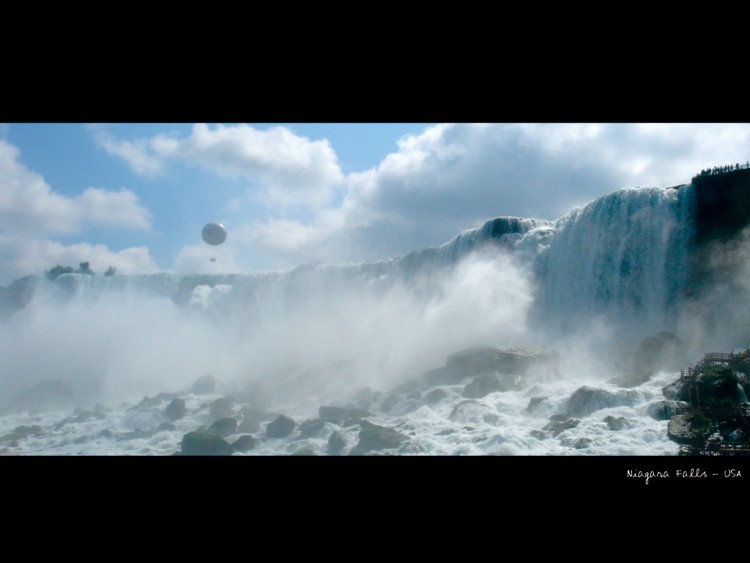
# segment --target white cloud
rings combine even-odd
[[[20,154],[16,147],[4,141],[0,141],[0,230],[9,232],[68,233],[77,231],[80,218],[80,211],[73,200],[54,193],[41,175],[31,171],[18,161]]]
[[[251,241],[275,256],[285,255],[291,264],[303,261],[371,259],[397,255],[428,245],[443,243],[459,232],[492,217],[506,215],[556,219],[574,208],[607,192],[624,187],[645,186],[671,186],[687,182],[704,167],[747,160],[750,150],[750,126],[745,124],[441,124],[398,140],[398,151],[387,156],[376,169],[348,175],[343,203],[337,208],[320,206],[313,218],[305,220],[271,216],[265,223],[249,226],[256,234]]]
[[[124,227],[143,230],[149,230],[151,221],[151,215],[148,210],[138,204],[138,197],[132,191],[124,190],[113,192],[96,188],[88,188],[78,196],[76,200],[86,221],[96,225]]]
[[[95,139],[108,152],[125,160],[134,172],[141,175],[163,174],[166,161],[176,161],[200,167],[220,177],[245,180],[250,184],[250,196],[254,203],[277,208],[316,208],[329,204],[333,189],[343,183],[344,177],[333,149],[327,139],[312,140],[296,134],[287,127],[279,126],[261,130],[245,124],[228,126],[220,125],[210,127],[204,124],[195,124],[190,135],[184,138],[164,134],[135,141],[118,140],[102,129],[93,128]]]
[[[113,192],[97,188],[89,188],[74,198],[67,197],[54,192],[39,173],[28,170],[19,160],[20,153],[15,146],[0,140],[0,232],[38,236],[44,234],[64,234],[78,232],[86,225],[121,227],[145,230],[150,229],[150,212],[139,205],[137,195],[128,190]]]
[[[157,268],[146,247],[134,247],[115,252],[102,245],[94,245],[87,243],[64,245],[55,241],[0,235],[0,261],[3,265],[0,275],[0,285],[5,285],[14,279],[31,274],[39,275],[58,264],[77,268],[81,262],[89,262],[93,270],[101,276],[109,266],[115,266],[120,274],[148,274],[158,272]]]
[[[97,143],[109,154],[122,158],[135,173],[142,176],[152,177],[161,176],[164,172],[164,166],[161,159],[149,153],[149,142],[146,138],[133,141],[119,140],[100,128],[94,128],[94,137]]]
[[[161,157],[177,159],[196,165],[224,177],[249,179],[259,182],[260,202],[270,206],[320,206],[328,201],[333,187],[341,183],[344,179],[334,151],[327,140],[313,140],[297,135],[286,127],[275,127],[262,131],[247,125],[224,126],[220,125],[211,128],[204,124],[195,124],[190,136],[184,139],[157,135],[151,142],[152,150]]]

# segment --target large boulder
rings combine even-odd
[[[359,424],[362,419],[374,416],[373,414],[366,410],[358,408],[345,408],[333,406],[321,406],[319,409],[319,415],[320,419],[346,427]]]
[[[224,397],[213,401],[210,407],[209,417],[211,421],[215,421],[234,416],[233,402],[229,399]]]
[[[684,366],[686,359],[686,345],[672,332],[662,332],[654,336],[645,338],[640,344],[634,353],[632,371],[636,373],[655,373],[661,371],[677,371]]]
[[[497,371],[501,364],[500,359],[502,353],[499,349],[491,347],[475,347],[458,352],[449,356],[446,361],[446,367],[451,371],[464,377],[490,372]]]
[[[550,416],[550,422],[543,427],[543,432],[547,432],[556,437],[563,432],[577,427],[580,423],[578,419],[571,418],[564,414]]]
[[[221,437],[209,432],[194,431],[184,435],[181,444],[181,451],[182,455],[231,455],[234,450],[230,444]]]
[[[231,445],[234,450],[239,452],[243,452],[251,450],[255,448],[257,441],[252,436],[248,435],[242,435],[234,442]]]
[[[598,410],[623,405],[634,405],[638,396],[636,392],[627,390],[622,390],[615,393],[602,389],[583,386],[575,391],[569,400],[568,407],[568,412],[571,416],[578,417],[586,416]]]
[[[502,391],[503,387],[497,377],[492,374],[476,375],[471,382],[465,386],[461,395],[466,398],[473,399],[482,398],[491,393],[495,392]]]
[[[296,426],[296,422],[291,418],[284,415],[279,415],[276,419],[267,425],[266,430],[266,436],[269,438],[283,438],[289,436],[294,430]]]
[[[169,403],[165,409],[165,414],[171,421],[175,421],[183,418],[186,412],[186,404],[184,399],[179,398],[175,398]]]
[[[340,432],[334,431],[331,435],[328,441],[327,446],[327,453],[330,455],[338,455],[345,449],[347,445],[347,441]]]
[[[525,375],[532,371],[542,371],[557,374],[559,365],[559,353],[550,349],[539,347],[519,347],[502,350],[492,347],[474,347],[452,354],[447,358],[445,367],[432,370],[425,373],[424,378],[427,383],[433,385],[459,383],[463,378],[490,373],[500,373],[508,375]]]
[[[255,433],[260,431],[261,423],[264,422],[274,420],[278,415],[278,413],[272,413],[251,407],[246,406],[241,409],[242,420],[238,428],[238,432],[249,433]]]
[[[647,407],[647,414],[652,418],[656,420],[668,420],[672,417],[678,414],[680,410],[686,409],[688,406],[688,402],[667,400],[660,400],[649,404]]]
[[[684,414],[676,415],[669,419],[668,428],[668,437],[677,443],[688,445],[698,445],[704,442],[711,431],[711,421],[705,416],[697,410]]]
[[[299,437],[302,439],[307,438],[318,436],[322,432],[325,427],[327,423],[324,419],[312,419],[301,423],[299,427],[300,433]]]
[[[207,432],[213,433],[224,438],[236,432],[237,426],[237,420],[232,417],[227,417],[215,421],[209,426]]]
[[[217,392],[219,385],[219,381],[213,375],[205,375],[198,378],[193,384],[191,391],[193,394],[200,395],[208,395]]]
[[[408,440],[407,436],[392,428],[385,427],[374,424],[366,420],[362,420],[360,426],[359,441],[356,447],[351,452],[352,455],[360,455],[375,450],[392,449],[397,448],[404,442]]]

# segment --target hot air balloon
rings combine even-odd
[[[214,246],[220,245],[227,239],[227,233],[225,228],[222,224],[213,222],[205,225],[202,230],[202,239],[208,244]]]

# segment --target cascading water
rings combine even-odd
[[[692,238],[691,212],[692,186],[682,186],[677,189],[645,188],[625,189],[610,193],[572,212],[557,222],[552,235],[548,233],[536,256],[536,271],[540,282],[535,313],[548,328],[555,324],[565,332],[598,317],[604,317],[622,330],[627,327],[637,330],[641,336],[667,329],[674,329],[676,306],[679,302],[689,268],[689,249]]]
[[[593,382],[576,370],[468,401],[462,380],[425,390],[416,383],[425,371],[445,364],[448,355],[475,346],[506,348],[525,345],[556,346],[560,335],[571,336],[600,317],[622,334],[644,337],[673,327],[689,267],[693,185],[671,189],[628,189],[610,193],[554,222],[501,217],[464,232],[447,243],[400,257],[371,263],[307,265],[286,272],[227,275],[92,276],[65,274],[52,285],[58,295],[44,299],[42,295],[0,327],[0,351],[5,359],[0,384],[17,390],[55,375],[62,385],[75,386],[80,373],[87,373],[86,385],[102,393],[89,399],[113,403],[139,395],[186,389],[197,377],[210,373],[235,385],[236,396],[251,397],[255,408],[287,413],[300,421],[317,416],[317,407],[328,404],[358,405],[371,411],[375,420],[415,437],[413,448],[402,453],[601,454],[674,453],[675,445],[666,438],[666,422],[647,415],[649,402],[658,400],[671,374],[662,374],[636,391],[624,392],[605,382],[617,373],[602,374],[592,383],[603,387],[594,413],[566,426],[550,427],[548,417],[565,412],[575,389]],[[143,441],[140,453],[171,453],[192,425],[211,422],[199,397],[187,396],[194,413],[163,438]],[[328,424],[319,436],[294,442],[264,442],[257,453],[291,453],[302,444],[322,453],[335,426]],[[117,453],[111,441],[100,440],[90,453]],[[355,443],[357,427],[337,429]],[[68,453],[68,442],[59,437],[61,452]],[[34,358],[30,349],[47,350]]]

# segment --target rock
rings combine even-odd
[[[668,428],[668,434],[669,438],[681,444],[691,445],[695,445],[703,442],[710,432],[711,425],[709,419],[696,410],[694,410],[687,414],[675,415],[669,419]]]
[[[166,400],[170,400],[176,398],[177,394],[173,393],[160,393],[154,397],[144,397],[138,404],[134,406],[131,410],[141,408],[147,408],[156,406]]]
[[[241,411],[242,421],[238,429],[239,432],[250,433],[259,432],[261,423],[272,420],[278,416],[278,413],[272,413],[250,407],[243,407]]]
[[[25,425],[21,425],[16,427],[13,431],[13,433],[20,437],[37,436],[41,436],[45,434],[45,430],[41,426],[37,425],[33,425],[29,426]]]
[[[463,350],[449,356],[446,361],[446,366],[452,373],[466,377],[491,372],[497,371],[501,364],[500,358],[501,352],[499,349],[491,347],[476,347]]]
[[[319,407],[319,414],[320,418],[330,422],[344,426],[350,426],[358,423],[364,418],[375,416],[368,411],[363,409],[350,409],[338,407],[324,406]]]
[[[539,430],[534,430],[530,431],[529,435],[539,440],[543,440],[547,439],[548,436],[546,432]]]
[[[423,376],[424,383],[429,386],[446,385],[450,385],[460,383],[465,377],[461,371],[455,371],[446,367],[441,367],[426,371]]]
[[[231,446],[235,451],[242,452],[249,451],[255,448],[257,442],[256,439],[249,435],[241,435],[236,441],[231,444]]]
[[[330,455],[338,455],[347,447],[347,442],[340,432],[334,431],[331,435],[328,442],[327,447],[327,453]]]
[[[118,441],[126,441],[136,439],[144,439],[152,437],[155,432],[144,430],[140,428],[136,428],[136,429],[130,432],[125,433],[117,435],[115,438]]]
[[[619,417],[607,416],[604,420],[608,427],[612,431],[618,431],[624,429],[626,425],[626,419],[623,417]]]
[[[499,416],[494,408],[473,399],[468,399],[461,402],[454,406],[449,416],[450,420],[456,422],[486,423],[495,424],[500,420]]]
[[[425,394],[422,399],[424,403],[430,405],[438,403],[449,396],[446,391],[442,389],[438,388],[431,391]]]
[[[633,373],[650,374],[662,371],[677,371],[684,367],[686,359],[686,348],[684,344],[673,332],[662,332],[654,336],[645,338],[640,344],[634,354],[632,369]]]
[[[539,409],[542,403],[548,399],[545,397],[532,397],[530,400],[528,405],[526,411],[532,413]]]
[[[650,417],[656,420],[668,420],[672,417],[678,414],[678,409],[683,409],[688,407],[688,403],[683,401],[661,400],[649,404],[647,408],[647,412]]]
[[[266,430],[266,436],[269,438],[283,438],[289,436],[294,430],[296,423],[293,419],[284,415],[279,415],[276,419],[267,425]]]
[[[341,407],[331,406],[320,406],[319,409],[319,418],[324,419],[334,420],[343,419],[346,415],[347,409]]]
[[[409,440],[407,436],[392,428],[376,425],[366,420],[362,420],[360,424],[361,429],[359,435],[359,441],[356,447],[351,452],[352,455],[360,455],[375,450],[391,449],[399,447],[404,441]]]
[[[166,416],[173,422],[183,418],[186,412],[186,405],[184,399],[174,398],[167,406],[164,411]]]
[[[215,434],[222,437],[226,437],[236,432],[237,426],[237,420],[232,417],[227,417],[215,421],[208,427],[207,432]]]
[[[589,438],[583,437],[575,441],[573,445],[573,448],[578,449],[585,449],[589,447],[593,442],[593,440]]]
[[[231,400],[226,398],[220,398],[213,401],[210,408],[209,417],[211,421],[215,421],[233,416],[234,414],[233,404]]]
[[[326,425],[327,421],[320,419],[313,419],[303,422],[299,427],[300,433],[299,437],[303,439],[312,437],[317,436],[322,432]]]
[[[565,431],[577,427],[581,421],[572,418],[568,418],[564,421],[555,420],[548,423],[542,430],[551,434],[551,435],[555,437]]]
[[[647,382],[651,379],[652,372],[631,372],[631,373],[610,379],[606,382],[624,388],[633,388],[641,385]]]
[[[491,374],[477,375],[468,385],[466,385],[462,393],[463,397],[474,399],[485,397],[488,394],[503,390],[500,382],[495,375]]]
[[[637,392],[624,390],[615,393],[601,389],[585,386],[576,390],[570,398],[568,405],[568,413],[572,416],[581,417],[586,416],[598,410],[623,405],[633,405],[637,400],[638,396]]]
[[[193,394],[202,395],[212,394],[216,392],[220,383],[213,375],[205,375],[198,378],[193,384],[191,391]]]
[[[399,397],[395,394],[391,394],[386,397],[383,401],[381,405],[381,410],[386,413],[388,413],[397,405],[399,401]]]
[[[231,455],[233,451],[233,447],[221,437],[211,433],[199,431],[194,431],[184,435],[181,444],[181,455]]]
[[[557,413],[550,416],[549,419],[552,422],[564,422],[569,421],[571,417],[566,413]]]

